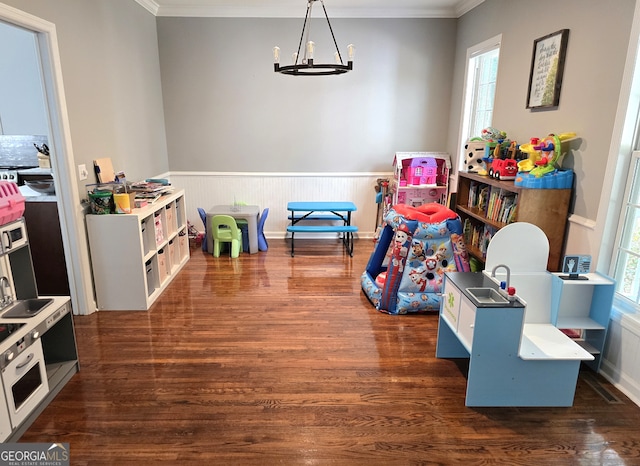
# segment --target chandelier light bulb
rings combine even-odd
[[[307,45],[307,57],[308,59],[312,59],[314,58],[314,54],[315,44],[313,41],[308,41],[306,45]]]
[[[337,51],[335,52],[334,53],[335,63],[337,64],[341,64],[341,61],[339,53]]]
[[[292,55],[292,63],[295,64],[297,63],[298,53],[296,52],[295,51]]]
[[[274,64],[275,63],[279,63],[280,61],[280,48],[277,46],[276,45],[273,49]]]
[[[348,60],[351,61],[353,60],[355,53],[355,48],[353,44],[349,44],[347,47],[348,56]]]

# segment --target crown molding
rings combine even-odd
[[[299,18],[304,15],[305,8],[298,6],[258,5],[251,6],[243,5],[215,5],[213,1],[209,4],[182,4],[178,1],[171,4],[162,5],[153,0],[134,0],[155,16],[176,17],[221,17],[288,18]],[[359,7],[349,7],[331,6],[328,12],[332,18],[458,18],[485,1],[483,0],[461,0],[451,7],[421,6]]]
[[[135,1],[155,16],[158,16],[159,9],[159,5],[153,0],[135,0]]]
[[[476,7],[486,0],[460,0],[456,6],[456,17],[458,18],[462,16]]]

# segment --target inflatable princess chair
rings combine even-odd
[[[362,288],[370,301],[379,311],[391,314],[402,314],[435,311],[439,311],[444,272],[449,271],[470,271],[467,253],[463,239],[461,221],[456,213],[440,204],[431,203],[417,207],[401,204],[392,207],[384,220],[384,226],[376,242],[375,248],[361,277]]]

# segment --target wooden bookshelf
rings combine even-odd
[[[548,271],[561,271],[561,261],[564,251],[564,244],[569,205],[571,197],[571,189],[531,189],[515,186],[513,181],[503,181],[473,173],[459,172],[457,192],[453,209],[459,214],[464,225],[466,220],[474,228],[478,228],[496,231],[514,221],[531,223],[543,230],[549,241],[549,250]],[[502,193],[506,196],[517,196],[515,211],[508,223],[488,217],[488,202],[483,206],[478,206],[468,200],[473,196],[474,188],[476,193],[481,189],[485,189],[489,192]],[[467,247],[469,254],[484,263],[484,253],[481,249],[467,241]],[[526,238],[523,238],[523,247],[526,247]]]

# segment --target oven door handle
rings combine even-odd
[[[25,361],[17,365],[16,364],[16,369],[20,369],[24,367],[29,364],[34,357],[34,353],[29,353]]]
[[[2,232],[3,236],[3,240],[2,242],[6,245],[6,249],[8,250],[12,248],[12,242],[11,237],[8,231],[4,231]],[[5,244],[4,239],[5,237],[7,241]]]

